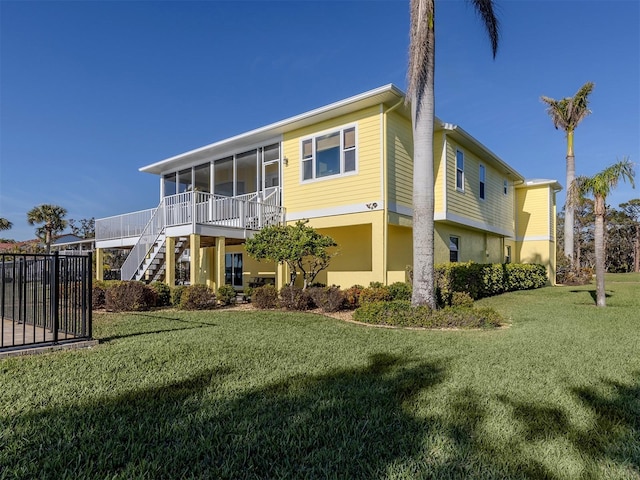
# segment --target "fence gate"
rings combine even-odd
[[[73,256],[55,254],[0,254],[0,317],[2,321],[2,329],[0,335],[0,349],[11,349],[42,344],[52,344],[90,339],[92,335],[92,304],[91,300],[92,280],[92,254]]]

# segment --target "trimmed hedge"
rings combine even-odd
[[[372,302],[364,304],[354,312],[354,320],[370,324],[409,327],[440,328],[494,328],[500,326],[503,319],[496,311],[490,308],[449,307],[439,310],[432,310],[426,306],[413,307],[409,301],[403,300],[396,300],[385,302]]]
[[[472,262],[437,265],[435,269],[437,285],[438,301],[440,305],[451,305],[452,296],[454,292],[466,292],[474,300],[511,291],[539,288],[547,284],[547,274],[546,269],[543,265],[535,264],[480,264]]]
[[[157,302],[156,306],[162,307],[163,306],[171,306],[171,298],[172,294],[171,289],[166,283],[158,282],[156,281],[149,284],[149,287],[155,291],[157,295]]]

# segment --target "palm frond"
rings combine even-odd
[[[495,4],[493,0],[469,0],[474,6],[478,14],[482,19],[487,31],[491,43],[493,56],[495,58],[498,46],[500,30],[499,21],[496,15],[495,9]]]

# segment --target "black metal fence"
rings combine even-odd
[[[47,343],[56,343],[66,340],[86,339],[92,337],[92,259],[91,254],[74,256],[61,255],[55,254],[0,254],[0,317],[2,321],[2,329],[0,335],[0,348],[5,348]]]

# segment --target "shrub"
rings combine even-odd
[[[278,307],[278,294],[277,290],[274,285],[265,285],[260,287],[255,288],[252,293],[252,302],[257,308],[262,309],[273,309]]]
[[[354,285],[345,291],[345,305],[347,308],[354,309],[360,306],[360,298],[362,291],[364,287],[360,285]]]
[[[369,288],[379,288],[384,287],[384,284],[381,282],[375,281],[371,281],[369,285]]]
[[[237,296],[236,292],[233,286],[229,285],[221,285],[217,292],[217,297],[219,302],[224,305],[228,305],[235,304]]]
[[[320,308],[325,312],[335,312],[344,308],[345,302],[345,293],[336,286],[332,286],[330,287],[314,287],[307,290],[307,293],[311,299],[314,305]]]
[[[307,291],[303,291],[300,287],[286,285],[280,291],[280,305],[288,310],[295,310],[300,311],[307,310],[312,307],[313,303]]]
[[[178,307],[180,306],[182,296],[187,287],[188,286],[182,285],[178,285],[171,288],[171,305]]]
[[[571,286],[586,285],[591,282],[593,274],[593,270],[589,268],[573,268],[569,259],[563,255],[559,255],[556,272],[556,281],[558,284]]]
[[[106,310],[115,312],[128,311],[146,311],[157,304],[157,296],[154,290],[141,282],[135,281],[123,281],[111,286],[106,290],[105,297],[105,306]]]
[[[412,296],[412,286],[405,282],[395,282],[388,286],[389,293],[392,300],[406,300],[410,301]]]
[[[360,305],[367,303],[383,301],[388,301],[392,300],[389,288],[380,284],[380,286],[374,286],[363,289],[360,294],[359,301]]]
[[[171,293],[171,289],[166,283],[160,282],[153,282],[148,286],[156,292],[157,298],[157,302],[156,306],[162,307],[171,305]]]
[[[444,309],[432,311],[428,306],[413,307],[409,301],[401,300],[366,303],[354,312],[354,319],[366,323],[382,325],[435,328],[483,328],[499,326],[502,320],[501,316],[493,309],[487,308],[478,309],[466,307],[448,307]]]
[[[465,307],[469,308],[473,306],[474,301],[468,293],[464,292],[453,292],[451,299],[451,306],[456,307]]]
[[[105,300],[106,292],[104,287],[99,285],[93,285],[92,290],[92,309],[95,310],[105,307]]]
[[[208,286],[200,284],[191,285],[186,288],[182,294],[179,306],[180,309],[187,310],[204,310],[216,308],[216,297],[213,291]]]

